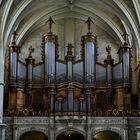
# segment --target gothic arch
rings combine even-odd
[[[110,127],[111,128],[107,127],[102,127],[104,128],[98,128],[95,130],[92,129],[91,132],[92,137],[96,135],[98,133],[104,131],[111,131],[116,133],[120,136],[122,140],[126,140],[125,136],[124,135],[125,131],[121,129],[121,130],[116,128]],[[123,131],[123,132],[122,133],[122,131]]]
[[[35,131],[43,133],[48,139],[49,137],[48,133],[47,135],[47,130],[45,128],[39,127],[33,126],[35,127],[29,127],[25,126],[25,128],[17,129],[17,131],[15,133],[15,139],[18,140],[19,140],[22,135],[28,132]]]
[[[97,133],[93,136],[92,135],[92,140],[96,140],[107,139],[117,139],[122,140],[122,137],[117,133],[111,130],[103,130],[105,131],[101,131]]]
[[[73,127],[65,127],[67,128],[63,128],[57,132],[56,131],[55,139],[62,133],[68,130],[72,130],[77,132],[83,135],[86,140],[86,132],[77,128]]]
[[[48,140],[48,137],[46,136],[47,135],[42,132],[38,131],[29,131],[24,133],[20,136],[19,140],[24,140],[29,139],[33,138],[31,139],[35,138],[39,138],[40,140],[40,138],[44,140]]]

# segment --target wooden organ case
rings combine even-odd
[[[30,108],[34,110],[46,110],[50,114],[65,114],[69,115],[76,114],[90,114],[96,110],[100,110],[104,111],[115,108],[120,110],[124,110],[131,109],[131,95],[130,91],[131,85],[131,59],[130,48],[128,42],[128,35],[124,32],[124,43],[122,47],[118,50],[119,58],[119,62],[115,64],[112,58],[111,53],[111,48],[109,45],[106,49],[108,55],[107,56],[103,64],[97,62],[97,52],[96,37],[90,31],[90,27],[92,22],[90,18],[86,22],[88,26],[88,33],[81,37],[82,47],[81,51],[82,56],[82,60],[78,61],[75,61],[72,49],[73,49],[72,43],[67,45],[67,54],[64,61],[57,59],[59,54],[58,49],[57,36],[51,32],[52,23],[55,23],[50,17],[49,22],[49,26],[50,30],[42,39],[42,62],[38,64],[35,64],[35,59],[31,56],[34,50],[31,46],[29,49],[29,54],[24,63],[19,60],[20,51],[20,47],[16,45],[15,39],[16,33],[13,33],[12,41],[9,46],[9,71],[10,75],[9,80],[9,94],[8,109],[12,109],[20,111]]]

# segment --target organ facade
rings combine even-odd
[[[140,2],[136,0],[81,0],[0,0],[0,79],[0,140],[93,140],[140,140],[140,27],[140,9]]]
[[[62,115],[66,114],[69,115],[86,115],[84,114],[92,115],[96,111],[103,111],[105,112],[111,110],[128,110],[132,109],[131,102],[131,48],[128,41],[128,35],[126,32],[123,34],[124,42],[117,52],[118,54],[119,60],[116,64],[111,54],[111,46],[107,46],[103,51],[107,53],[106,58],[102,63],[98,62],[97,56],[103,54],[98,54],[98,48],[97,43],[98,37],[91,33],[91,25],[93,22],[89,17],[87,21],[88,30],[86,35],[81,36],[81,59],[77,60],[75,58],[74,51],[75,47],[69,42],[66,47],[68,49],[64,59],[65,60],[59,59],[59,47],[58,40],[59,36],[54,35],[52,32],[52,25],[54,22],[51,17],[48,22],[49,26],[49,32],[45,35],[43,35],[42,40],[41,47],[40,45],[41,54],[38,53],[42,59],[40,63],[36,63],[36,58],[32,57],[35,50],[31,45],[29,48],[28,52],[28,57],[26,57],[24,62],[19,59],[20,53],[20,47],[16,43],[16,32],[13,33],[10,45],[9,46],[9,67],[8,98],[7,96],[8,103],[6,109],[8,110],[23,111],[27,109],[31,109],[35,111],[41,110],[47,112],[47,115],[51,115],[55,114]]]

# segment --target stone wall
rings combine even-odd
[[[5,130],[6,128],[6,136],[5,140],[19,140],[20,136],[25,133],[31,131],[38,131],[44,133],[49,139],[50,140],[55,140],[58,135],[66,130],[74,130],[80,132],[86,139],[87,140],[92,140],[93,136],[98,132],[107,130],[115,132],[121,136],[122,140],[135,140],[137,135],[137,129],[140,125],[140,118],[136,117],[90,117],[82,116],[84,117],[78,116],[55,116],[55,118],[53,117],[6,117],[5,116],[4,121],[6,125]]]

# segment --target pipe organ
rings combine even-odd
[[[12,36],[12,40],[9,46],[9,50],[10,64],[10,83],[12,84],[16,84],[17,80],[17,76],[18,66],[18,60],[19,50],[19,46],[17,46],[15,40],[16,33],[15,30]]]
[[[130,92],[131,82],[131,67],[130,58],[131,54],[129,45],[127,40],[128,36],[125,32],[124,37],[124,42],[123,46],[119,49],[118,53],[119,57],[119,63],[114,63],[111,54],[111,46],[106,47],[107,55],[104,64],[97,62],[97,49],[96,42],[97,38],[90,31],[91,26],[92,22],[90,17],[86,23],[88,24],[88,33],[81,37],[81,44],[82,59],[77,61],[74,58],[73,51],[74,47],[71,43],[67,45],[67,53],[64,60],[58,60],[58,47],[57,36],[51,32],[51,27],[54,22],[50,17],[49,22],[50,32],[43,36],[42,43],[42,61],[38,64],[35,63],[35,58],[31,57],[34,50],[31,46],[29,49],[29,54],[28,58],[25,58],[25,63],[18,59],[20,54],[19,49],[20,47],[17,46],[15,40],[15,32],[14,32],[12,41],[9,47],[9,63],[10,61],[9,70],[10,77],[9,80],[9,104],[8,108],[11,109],[23,110],[29,107],[33,109],[46,110],[51,114],[58,113],[66,113],[70,114],[75,113],[86,113],[90,114],[93,111],[98,109],[105,110],[114,108],[123,110],[131,108],[131,96]]]
[[[45,40],[44,53],[45,51],[44,57],[45,71],[44,69],[45,73],[45,82],[46,86],[48,84],[53,84],[55,82],[56,70],[56,41],[55,43],[56,39],[56,36],[54,35],[50,32],[50,33],[45,36]]]

